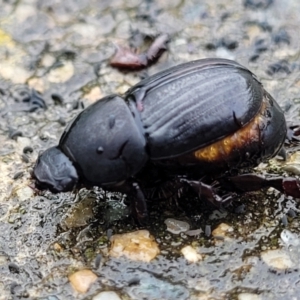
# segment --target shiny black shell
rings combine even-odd
[[[165,171],[172,176],[182,174],[199,179],[199,174],[213,173],[218,174],[227,170],[258,166],[260,162],[276,155],[283,145],[286,135],[286,124],[283,112],[273,98],[268,94],[252,72],[234,61],[214,58],[199,60],[179,65],[151,76],[129,89],[124,98],[117,95],[108,96],[98,101],[80,113],[66,129],[57,147],[53,147],[41,154],[34,169],[34,175],[40,185],[55,191],[71,190],[78,182],[101,186],[119,186],[128,180],[142,182],[148,178],[156,182],[158,178],[151,176],[153,168],[158,168],[156,173],[160,174]]]
[[[260,108],[264,91],[261,84],[248,69],[233,61],[222,59],[203,59],[179,65],[154,75],[142,81],[127,92],[127,99],[133,99],[141,109],[140,114],[147,138],[147,145],[152,159],[168,158],[180,155],[210,144],[236,131],[252,120]]]

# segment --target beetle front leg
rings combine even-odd
[[[300,182],[298,179],[290,177],[284,178],[285,177],[269,178],[265,178],[264,176],[253,174],[245,174],[241,175],[227,178],[227,179],[231,185],[232,183],[234,187],[243,192],[255,191],[264,188],[272,187],[283,193],[284,193],[288,196],[291,196],[295,198],[300,198]]]
[[[144,194],[140,188],[139,184],[135,182],[132,185],[130,196],[131,196],[131,207],[132,213],[134,217],[140,225],[146,225],[148,222],[148,213],[146,200]]]
[[[186,183],[193,188],[200,198],[203,197],[214,205],[218,207],[219,207],[226,203],[232,199],[232,195],[223,198],[221,197],[216,193],[211,185],[204,184],[203,182],[199,181],[195,181],[184,179],[180,180]]]
[[[131,213],[133,217],[137,222],[138,224],[143,226],[147,224],[148,220],[148,213],[146,200],[143,192],[140,188],[139,184],[137,182],[133,181],[129,180],[131,181],[126,181],[119,185],[112,186],[108,189],[113,192],[119,192],[128,195],[128,199],[130,199],[131,205]]]
[[[286,195],[291,196],[295,198],[300,198],[300,182],[298,179],[290,177],[286,178],[283,178],[282,180],[282,184],[284,192]]]

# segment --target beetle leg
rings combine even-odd
[[[280,183],[276,181],[270,182],[263,176],[255,174],[243,174],[237,176],[229,177],[225,179],[224,184],[226,187],[226,184],[232,185],[231,189],[232,188],[236,189],[242,192],[247,192],[254,191],[274,185],[273,187],[282,191],[281,188]],[[228,185],[227,188],[229,188]]]
[[[148,220],[148,216],[147,205],[145,197],[138,184],[139,183],[134,182],[132,185],[131,200],[132,209],[132,213],[134,217],[138,222],[141,226],[147,224]]]
[[[300,137],[300,124],[296,124],[298,123],[294,124],[288,124],[287,135],[287,142],[290,143],[293,141],[299,142],[300,140],[299,135]]]
[[[295,198],[300,198],[300,183],[298,179],[290,177],[286,178],[283,178],[282,181],[282,186],[284,191],[286,195],[291,196]]]
[[[128,195],[128,199],[130,199],[131,205],[131,214],[138,224],[143,226],[147,224],[148,220],[148,213],[146,199],[143,192],[140,188],[139,183],[130,181],[126,181],[121,184],[107,188],[108,189],[113,192],[117,192],[121,193],[126,194]]]
[[[283,193],[284,193],[288,196],[291,196],[296,198],[300,198],[300,182],[298,179],[290,177],[285,178],[281,177],[273,178],[265,178],[264,176],[253,174],[244,174],[237,176],[228,178],[228,181],[234,185],[234,187],[243,192],[253,191],[258,190],[264,188],[272,187]]]
[[[203,182],[199,181],[195,181],[184,179],[180,180],[186,183],[192,187],[199,196],[200,198],[203,197],[214,205],[218,207],[219,207],[228,202],[232,199],[232,195],[228,195],[223,198],[221,197],[216,193],[211,185],[204,184]]]

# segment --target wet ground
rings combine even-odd
[[[158,243],[162,253],[149,263],[136,262],[125,258],[112,258],[108,256],[109,238],[112,234],[135,231],[137,227],[130,218],[124,217],[128,212],[124,195],[106,193],[100,189],[60,194],[34,191],[30,173],[39,152],[56,144],[67,123],[85,107],[104,96],[113,93],[121,94],[140,80],[158,71],[179,63],[206,57],[222,57],[236,60],[252,70],[285,111],[288,122],[298,122],[300,76],[299,47],[300,1],[258,0],[206,1],[111,1],[2,0],[0,15],[0,162],[0,299],[91,299],[104,290],[114,291],[123,299],[298,299],[300,295],[299,250],[299,203],[273,190],[251,193],[241,196],[224,211],[218,211],[187,193],[178,203],[167,201],[150,203],[150,224],[147,228]],[[145,50],[153,38],[162,33],[170,34],[168,49],[156,64],[144,70],[129,72],[111,68],[109,61],[119,45]],[[97,275],[97,279],[86,293],[77,293],[69,283],[68,276],[79,269],[90,269]],[[188,222],[191,229],[201,229],[195,237],[183,233],[176,235],[167,231],[164,222],[168,217]],[[186,245],[191,245],[203,256],[203,260],[189,264],[179,251]],[[259,167],[257,173],[285,174],[280,161],[275,160]],[[210,234],[210,229],[218,228],[222,222],[230,227],[229,232],[217,238]],[[299,173],[297,158],[289,166],[290,176]],[[280,249],[277,261],[271,257],[276,249]],[[283,230],[290,237],[281,239]],[[295,150],[293,145],[289,149],[289,155]]]

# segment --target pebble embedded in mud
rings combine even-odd
[[[68,61],[66,61],[61,67],[57,68],[51,69],[48,75],[48,78],[49,82],[56,83],[61,83],[65,82],[71,78],[74,74],[74,66],[72,62]]]
[[[231,239],[227,234],[233,231],[233,228],[229,225],[225,223],[220,223],[212,232],[212,236],[215,238],[220,238],[226,240],[231,240]]]
[[[113,291],[103,291],[105,292],[101,292],[92,298],[92,300],[121,300],[121,299],[118,294]]]
[[[261,257],[262,259],[269,267],[280,270],[284,270],[295,267],[295,265],[288,254],[284,250],[278,249],[274,250],[268,250],[261,253]]]
[[[195,263],[203,259],[201,254],[200,254],[191,246],[185,246],[185,247],[181,249],[181,252],[187,261],[191,263]]]
[[[45,81],[43,79],[35,77],[28,79],[28,85],[29,87],[34,89],[41,93],[43,93],[45,90]]]
[[[288,247],[293,246],[299,248],[300,243],[300,239],[299,239],[298,235],[286,229],[284,229],[281,233],[280,235],[281,239],[286,246]]]
[[[155,258],[160,252],[158,245],[154,240],[154,239],[147,230],[141,230],[137,231],[123,234],[117,234],[112,236],[110,240],[111,242],[111,247],[109,253],[110,256],[114,257],[118,257],[125,256],[131,260],[148,262]]]
[[[64,249],[63,248],[59,243],[54,243],[53,245],[53,249],[58,252],[60,252]]]
[[[182,299],[186,300],[189,299],[189,292],[179,281],[176,285],[172,282],[167,281],[156,278],[156,276],[151,274],[152,272],[149,274],[142,272],[138,281],[136,277],[136,279],[129,283],[125,290],[127,295],[128,295],[128,299],[143,299],[152,300],[163,299],[165,300]],[[131,267],[128,275],[127,276],[131,273],[132,268]]]
[[[79,227],[87,225],[94,216],[93,208],[96,204],[96,198],[87,196],[77,203],[70,207],[70,208],[65,215],[66,216],[62,219],[61,224],[62,228],[68,229],[73,228]]]
[[[187,222],[178,220],[171,218],[169,218],[165,220],[165,224],[167,225],[167,230],[172,233],[175,234],[179,234],[183,232],[185,232],[189,230],[190,226]]]
[[[240,293],[238,296],[238,300],[260,300],[263,298],[259,295],[250,293]]]
[[[84,95],[84,99],[87,99],[89,103],[90,104],[91,104],[102,98],[104,96],[100,88],[101,87],[95,86],[97,87],[92,88],[88,93]]]
[[[289,172],[293,174],[298,175],[300,174],[300,153],[298,152],[294,152],[284,163],[283,170]]]
[[[195,229],[186,231],[185,234],[189,236],[199,236],[203,231],[200,227],[199,229]]]
[[[19,145],[17,145],[19,149],[24,149],[26,147],[31,146],[31,140],[29,138],[21,136],[18,136],[17,139],[17,144]]]
[[[3,62],[1,63],[0,76],[2,77],[6,80],[9,80],[15,84],[21,84],[25,82],[31,75],[30,72],[29,72],[20,66],[17,66],[12,64],[8,62]]]
[[[98,278],[96,274],[95,274],[90,270],[84,269],[86,270],[81,270],[76,272],[69,276],[69,280],[72,286],[77,292],[82,293],[86,293],[90,287],[97,279]]]
[[[29,182],[28,181],[28,185],[20,186],[15,190],[17,196],[19,200],[20,201],[24,201],[28,199],[30,199],[34,196],[34,192],[32,188],[28,186],[29,184]]]

